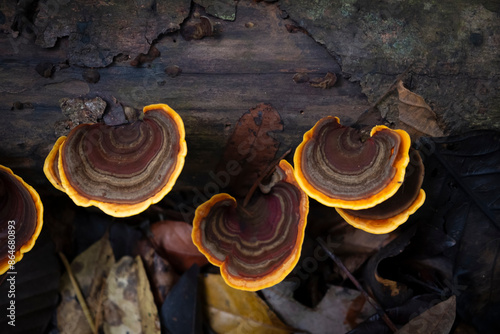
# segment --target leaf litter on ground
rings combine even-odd
[[[162,332],[184,334],[202,334],[203,319],[200,299],[201,297],[199,280],[200,268],[194,263],[180,278],[168,294],[160,309],[160,316],[162,328]]]
[[[206,258],[198,249],[194,244],[191,237],[192,225],[182,221],[165,220],[156,222],[151,225],[152,240],[150,241],[155,244],[156,251],[166,259],[176,270],[180,274],[186,271],[195,263],[201,267],[209,262]]]
[[[442,138],[423,139],[421,151],[425,150],[426,176],[423,186],[428,194],[427,211],[428,215],[421,220],[417,235],[425,235],[428,226],[439,230],[455,241],[454,245],[444,250],[442,254],[452,263],[453,273],[452,281],[441,282],[450,292],[457,296],[457,313],[465,321],[471,324],[481,333],[500,333],[500,324],[496,316],[500,313],[500,265],[499,261],[500,243],[500,132],[483,130],[466,133],[461,135]],[[432,241],[421,237],[420,256],[426,255],[424,251]]]
[[[202,277],[202,283],[204,295],[204,310],[211,328],[217,333],[223,334],[252,333],[293,333],[294,329],[284,324],[266,304],[255,292],[243,291],[235,289],[227,285],[219,274],[208,274]]]
[[[101,292],[105,287],[105,283],[111,269],[115,262],[113,251],[109,242],[108,236],[106,233],[102,238],[76,257],[71,264],[72,274],[75,278],[88,306],[93,322],[97,318],[103,319],[102,310],[102,303]],[[57,322],[59,331],[78,334],[81,333],[93,333],[90,326],[77,299],[77,293],[72,283],[68,272],[65,272],[61,279],[60,294],[61,292],[61,302],[57,309]]]
[[[422,137],[418,143],[420,153],[424,159],[426,174],[423,186],[427,194],[426,204],[401,228],[401,235],[371,258],[365,269],[366,283],[378,300],[388,307],[398,308],[413,298],[430,293],[438,294],[442,298],[456,295],[457,321],[472,325],[479,333],[498,333],[500,329],[497,317],[500,311],[500,264],[498,260],[500,252],[500,193],[498,188],[500,184],[500,133],[496,131],[476,131],[460,135],[440,138]]]
[[[122,333],[137,334],[149,334],[160,333],[160,323],[158,313],[148,279],[140,255],[133,258],[129,256],[125,256],[112,266],[106,281],[106,289],[104,295],[103,310],[104,308],[103,329],[105,334],[118,334]]]
[[[367,318],[375,312],[374,308],[366,301],[359,291],[339,286],[331,286],[316,307],[310,308],[300,303],[293,298],[293,283],[285,281],[272,287],[262,290],[262,292],[267,302],[272,308],[288,325],[312,334],[317,333],[319,334],[331,332],[333,328],[340,333],[344,333],[350,330]]]
[[[109,240],[109,236],[106,232],[103,237],[75,258],[71,264],[71,273],[81,291],[90,312],[91,319],[86,318],[81,305],[76,297],[77,293],[68,272],[63,275],[60,288],[62,300],[57,310],[58,327],[61,332],[82,333],[93,333],[88,321],[93,321],[96,329],[102,328],[105,333],[159,333],[160,327],[157,310],[144,267],[140,257],[133,258],[129,256],[124,256],[116,263]]]
[[[404,326],[397,331],[396,334],[448,334],[450,331],[455,320],[456,312],[456,297],[453,295],[447,299],[437,304],[411,320]]]

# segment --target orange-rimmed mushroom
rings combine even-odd
[[[411,214],[415,213],[418,208],[423,205],[425,198],[425,192],[421,188],[424,177],[424,166],[421,157],[415,150],[414,154],[410,154],[410,163],[407,168],[404,182],[395,194],[385,201],[371,208],[362,210],[355,210],[336,208],[336,211],[343,217],[346,222],[355,227],[374,234],[382,234],[391,232],[406,221]]]
[[[132,123],[116,126],[110,126],[102,124],[82,124],[74,128],[65,140],[60,138],[46,160],[44,170],[49,180],[56,186],[60,182],[61,188],[77,205],[86,207],[93,205],[110,215],[117,217],[126,217],[142,212],[151,205],[161,200],[172,188],[183,167],[187,149],[184,126],[181,117],[166,104],[155,104],[144,107],[144,114],[142,118]]]
[[[329,116],[318,121],[313,128],[304,134],[302,143],[297,147],[294,157],[295,175],[298,183],[307,194],[321,203],[328,206],[358,210],[372,207],[386,200],[395,194],[404,180],[405,169],[409,161],[408,151],[411,143],[409,135],[404,130],[392,130],[384,126],[376,126],[371,130],[370,137],[363,141],[360,132],[354,128],[342,126],[338,118]]]
[[[273,183],[268,193],[255,193],[252,199],[244,208],[241,201],[227,194],[217,194],[197,208],[193,222],[192,238],[194,243],[212,264],[220,267],[222,276],[228,285],[241,290],[256,291],[279,283],[290,273],[298,261],[301,251],[309,205],[307,196],[301,189],[295,180],[292,166],[283,159],[276,168],[273,177]]]
[[[9,268],[22,259],[24,254],[32,249],[41,231],[43,224],[43,205],[37,192],[21,178],[13,173],[11,169],[0,165],[0,270],[0,274],[4,274]]]
[[[408,208],[399,213],[394,216],[382,219],[361,218],[356,214],[355,210],[350,210],[349,214],[345,209],[336,208],[337,211],[343,218],[347,222],[351,225],[357,228],[373,234],[382,234],[389,233],[393,231],[408,220],[409,216],[416,212],[425,201],[425,194],[424,190],[420,189],[417,197]]]
[[[61,179],[59,173],[58,165],[59,157],[59,150],[61,146],[65,141],[67,137],[65,136],[60,136],[49,153],[49,154],[45,160],[43,170],[47,178],[54,187],[59,190],[65,192],[65,191],[62,185]]]

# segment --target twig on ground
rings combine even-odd
[[[317,238],[317,241],[327,254],[346,275],[361,293],[372,306],[376,309],[378,314],[392,331],[395,332],[397,331],[397,328],[387,315],[380,305],[373,299],[371,298],[358,281],[349,271],[338,257],[332,252],[321,238]]]
[[[76,293],[76,296],[82,308],[83,312],[92,331],[92,333],[97,333],[94,322],[91,315],[85,299],[81,291],[77,281],[73,273],[70,265],[65,255],[61,252],[58,253],[62,261],[65,268],[68,273],[71,282]]]

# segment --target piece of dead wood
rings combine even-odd
[[[310,80],[310,85],[317,88],[328,89],[334,86],[337,80],[337,76],[333,73],[328,71],[324,78],[315,78]]]

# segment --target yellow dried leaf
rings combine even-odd
[[[135,259],[129,256],[125,256],[112,267],[107,280],[106,293],[107,298],[103,305],[105,314],[103,327],[104,333],[108,334],[121,333],[140,334],[160,333],[160,326],[158,313],[142,261],[138,255]]]
[[[91,314],[95,320],[97,316],[96,313],[100,302],[99,298],[103,284],[111,268],[115,262],[113,252],[108,239],[108,235],[106,234],[102,238],[76,257],[71,264],[71,268],[74,275],[85,298]],[[67,272],[62,276],[60,290],[62,299],[57,311],[57,319],[58,327],[61,333],[82,334],[92,333],[91,329],[85,317],[82,309],[76,298],[76,293]]]
[[[258,297],[256,293],[234,289],[226,284],[220,275],[210,274],[203,278],[203,282],[205,293],[205,310],[208,315],[211,328],[218,333],[232,334],[243,333],[266,333],[273,334],[292,333],[291,329],[281,322],[277,316],[272,312],[263,300]]]
[[[397,84],[397,88],[399,99],[399,119],[404,123],[425,134],[435,137],[445,136],[443,132],[438,125],[435,113],[420,95],[414,93],[405,88],[401,80]]]

